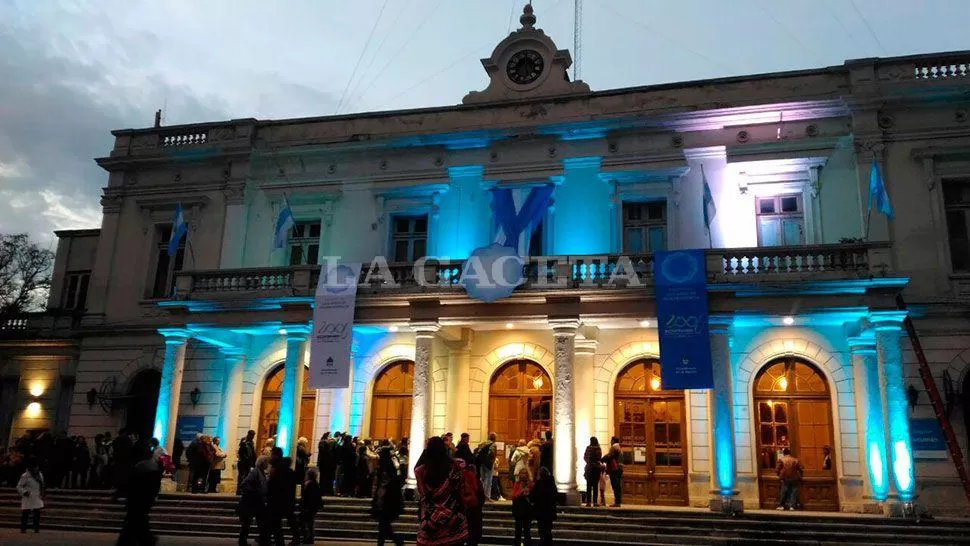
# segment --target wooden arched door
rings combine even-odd
[[[629,364],[617,377],[614,389],[614,412],[615,435],[620,438],[624,453],[623,495],[626,502],[650,504],[683,506],[688,504],[685,398],[683,390],[663,390],[660,375],[660,363],[655,359],[642,359]],[[610,438],[601,438],[604,449]]]
[[[778,503],[780,484],[775,468],[784,448],[790,448],[793,455],[800,459],[805,469],[804,480],[799,488],[798,504],[809,510],[839,511],[837,477],[830,390],[826,379],[816,367],[800,359],[783,358],[772,362],[763,368],[755,380],[754,397],[757,440],[760,504],[762,508],[775,508]]]
[[[372,392],[369,435],[374,440],[392,439],[399,440],[410,435],[414,363],[410,361],[399,361],[386,366],[375,379]]]
[[[271,371],[264,382],[261,398],[259,416],[259,425],[257,431],[257,451],[261,450],[264,443],[268,438],[276,436],[277,431],[284,373],[284,365],[282,363]],[[316,444],[313,440],[313,431],[316,406],[316,390],[309,388],[309,373],[304,373],[303,379],[301,405],[300,420],[297,437],[306,437],[310,442],[311,446]]]
[[[510,491],[511,484],[508,479],[508,456],[517,445],[518,440],[523,439],[528,440],[540,438],[551,426],[552,404],[552,383],[550,377],[541,366],[534,362],[526,360],[514,360],[504,365],[496,371],[491,380],[489,394],[489,432],[496,433],[498,442],[505,447],[498,450],[495,467],[497,475],[501,477],[504,490]]]

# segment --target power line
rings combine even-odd
[[[756,0],[755,3],[761,10],[765,14],[794,42],[804,51],[809,51],[809,48],[776,17],[767,8],[764,3]],[[823,56],[821,65],[825,65],[825,60]]]
[[[378,56],[391,33],[390,31],[384,33],[384,36],[373,54],[369,63],[365,69],[361,72],[361,76],[353,87],[348,97],[353,97],[359,88],[364,78],[376,61]],[[402,8],[397,14],[390,25],[390,29],[394,29],[401,16],[408,7],[404,0],[398,3]]]
[[[384,0],[378,16],[375,20],[364,46],[358,58],[351,75],[348,80],[337,107],[335,114],[339,113],[341,107],[351,84],[356,74],[360,64],[368,48],[375,31],[381,19],[387,4],[388,0]]]
[[[856,0],[849,0],[854,9],[857,14],[862,20],[869,33],[881,50],[884,55],[888,56],[887,50],[879,39],[870,25],[867,19],[859,9],[855,1]]]
[[[445,0],[439,0],[432,10],[428,11],[423,20],[414,30],[411,34],[397,49],[394,55],[387,60],[387,61],[368,82],[364,87],[362,92],[355,97],[355,103],[359,101],[368,91],[376,80],[380,77],[391,63],[403,52],[413,39],[424,27],[430,20],[432,15],[441,7]]]
[[[510,11],[508,26],[508,33],[512,32],[514,17],[515,12],[518,4],[517,0],[512,0],[512,5]]]
[[[837,15],[836,11],[828,1],[824,2],[829,8],[829,12],[832,16],[839,24],[845,31],[852,41],[858,46],[862,47],[862,44],[858,41],[856,37],[851,31],[842,19]]]

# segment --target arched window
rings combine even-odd
[[[760,497],[762,508],[776,507],[780,486],[775,470],[777,462],[786,447],[801,461],[805,469],[804,480],[799,493],[799,503],[811,510],[838,510],[838,495],[834,435],[829,386],[823,374],[812,364],[796,358],[782,358],[769,363],[760,371],[755,380],[754,393]]]
[[[414,363],[410,361],[399,361],[386,366],[375,379],[372,394],[370,425],[370,437],[374,439],[392,439],[399,440],[410,435]]]
[[[284,373],[284,364],[280,364],[271,371],[264,381],[260,405],[259,420],[259,427],[257,431],[257,451],[261,448],[266,439],[276,436],[278,423]],[[309,374],[305,372],[303,378],[300,420],[298,431],[298,437],[305,437],[313,443],[313,429],[315,417],[316,401],[316,390],[309,388]]]
[[[624,453],[624,498],[635,503],[674,505],[688,504],[685,399],[683,390],[663,390],[659,361],[655,359],[640,359],[629,364],[617,376],[614,389],[614,413],[615,435],[620,438]],[[600,438],[601,445],[607,445],[610,438]]]
[[[526,360],[514,360],[505,364],[493,374],[490,384],[489,397],[488,432],[495,432],[499,442],[503,442],[507,449],[514,449],[519,439],[529,440],[539,438],[546,430],[550,430],[552,406],[552,382],[549,376],[541,366],[534,362]],[[506,452],[498,452],[495,469],[507,469]],[[499,472],[504,487],[510,487],[508,472]]]

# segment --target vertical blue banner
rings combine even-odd
[[[662,384],[662,389],[713,389],[713,375],[710,346],[708,318],[708,303],[706,283],[705,255],[703,250],[683,250],[654,253],[654,263]]]

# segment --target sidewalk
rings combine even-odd
[[[0,528],[0,544],[7,546],[60,546],[67,544],[74,546],[97,546],[114,545],[118,534],[79,532],[67,532],[55,530],[42,530],[38,535],[29,530],[27,534],[21,534],[18,529]],[[226,538],[194,537],[160,536],[156,546],[236,546],[236,539]],[[325,539],[319,539],[315,543],[339,546],[365,546],[371,544],[367,542],[342,542]]]

